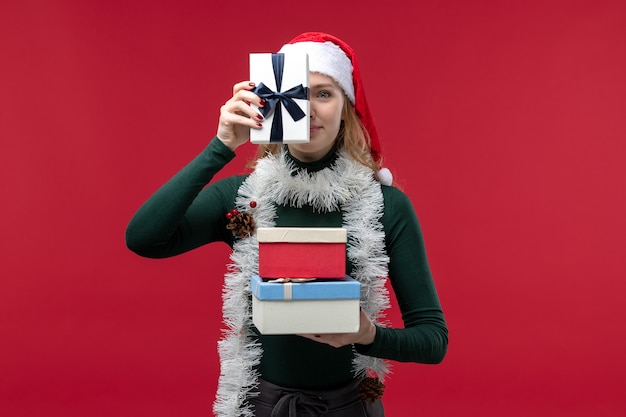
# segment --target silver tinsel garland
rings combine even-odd
[[[256,202],[253,214],[257,227],[275,227],[276,204],[297,207],[312,206],[319,214],[341,210],[343,215],[343,227],[347,229],[348,236],[347,255],[353,266],[352,277],[362,283],[361,306],[376,325],[384,326],[384,310],[390,305],[385,283],[388,270],[388,257],[385,250],[383,226],[380,221],[384,207],[381,185],[375,180],[372,171],[341,153],[330,167],[311,173],[297,169],[283,152],[259,160],[254,172],[246,179],[239,189],[235,204],[239,211],[251,211],[250,202]],[[259,376],[255,370],[263,353],[260,345],[253,337],[251,332],[250,277],[258,272],[258,243],[254,234],[249,237],[237,240],[234,245],[228,272],[225,277],[223,292],[223,305],[224,335],[218,346],[221,363],[221,371],[214,409],[215,414],[220,417],[251,417],[255,414],[245,400],[255,394]],[[384,360],[355,353],[353,368],[355,377],[377,376],[382,382],[389,371],[389,364]]]

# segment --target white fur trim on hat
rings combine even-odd
[[[300,42],[292,44],[286,44],[280,49],[279,53],[299,52],[304,52],[308,54],[309,60],[309,71],[326,75],[334,79],[344,91],[346,95],[353,105],[355,104],[355,94],[352,75],[353,71],[353,67],[350,60],[338,45],[331,42]]]

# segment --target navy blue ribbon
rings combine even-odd
[[[306,114],[293,99],[303,99],[308,100],[309,89],[301,84],[281,93],[283,72],[284,66],[284,54],[281,53],[277,54],[272,54],[272,62],[277,91],[273,91],[268,87],[262,83],[252,91],[265,101],[265,106],[259,109],[261,113],[265,118],[274,113],[270,135],[270,142],[282,142],[283,136],[282,116],[281,107],[284,107],[294,121],[300,121]]]

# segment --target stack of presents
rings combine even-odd
[[[259,275],[252,277],[251,282],[253,323],[263,335],[297,334],[350,333],[357,332],[359,328],[359,315],[360,283],[346,275],[346,252],[347,234],[344,228],[300,228],[276,227],[274,228],[257,228],[257,237],[259,244]]]

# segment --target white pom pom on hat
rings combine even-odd
[[[378,172],[378,178],[381,184],[390,186],[393,182],[393,176],[391,172],[388,168],[387,168],[382,167]]]
[[[378,135],[367,102],[363,88],[360,72],[355,53],[349,45],[335,36],[319,32],[306,32],[297,36],[281,48],[279,52],[299,51],[306,52],[309,57],[309,71],[326,75],[334,79],[344,91],[355,108],[356,114],[367,131],[370,138],[370,146],[372,158],[377,162],[381,162],[381,147]],[[393,181],[392,173],[386,168],[382,168],[377,174],[382,185],[391,185]]]

